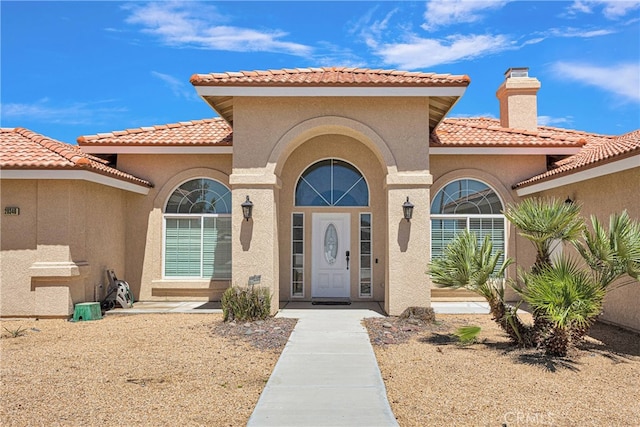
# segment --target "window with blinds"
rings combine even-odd
[[[201,178],[186,182],[176,189],[169,198],[165,209],[164,220],[164,246],[163,267],[164,277],[181,278],[231,279],[231,222],[230,209],[231,194],[227,187],[214,180]]]
[[[446,247],[461,230],[468,230],[475,233],[480,241],[489,236],[492,242],[494,253],[499,250],[503,252],[502,259],[506,250],[505,233],[506,220],[502,213],[503,205],[495,191],[485,184],[479,181],[471,179],[461,179],[448,184],[440,190],[432,200],[431,209],[431,258],[441,257]]]

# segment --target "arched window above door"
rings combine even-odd
[[[295,192],[295,206],[338,206],[342,207],[359,206],[369,206],[369,195],[368,186],[362,174],[352,165],[344,161],[335,159],[328,159],[317,162],[306,169],[298,181]]]

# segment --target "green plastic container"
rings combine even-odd
[[[100,306],[100,302],[89,302],[85,303],[80,303],[75,305],[73,319],[74,322],[79,321],[86,321],[97,320],[102,319],[102,315]]]

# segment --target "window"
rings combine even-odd
[[[164,245],[164,277],[186,278],[231,279],[231,194],[228,188],[215,180],[200,178],[185,182],[172,193],[167,202],[164,217],[165,234]]]
[[[368,206],[369,201],[368,186],[361,173],[353,166],[343,161],[334,159],[328,159],[316,163],[307,168],[297,183],[295,193],[295,206]]]
[[[495,191],[485,184],[479,181],[471,179],[461,179],[450,183],[440,190],[433,199],[431,206],[431,258],[441,257],[445,248],[459,232],[465,229],[475,233],[481,241],[488,235],[493,243],[493,251],[502,250],[504,258],[505,244],[505,218],[502,214],[503,205]]]
[[[372,246],[371,223],[371,213],[360,213],[360,282],[359,291],[360,297],[372,297]]]
[[[300,213],[293,213],[292,220],[292,273],[291,292],[293,297],[303,297],[304,295],[303,287],[304,283],[304,214]]]

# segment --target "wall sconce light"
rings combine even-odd
[[[245,203],[244,201],[241,205],[243,214],[243,216],[248,222],[251,217],[252,219],[252,214],[253,204],[250,200],[248,194],[246,197]]]
[[[402,205],[404,217],[408,222],[411,220],[413,212],[414,206],[409,200],[409,197],[407,197],[406,202]]]
[[[563,202],[567,205],[573,204],[574,202],[574,200],[573,200],[568,196],[566,200]]]

